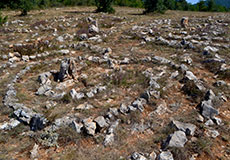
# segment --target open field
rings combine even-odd
[[[220,13],[173,11],[168,11],[164,14],[142,15],[143,9],[116,7],[116,14],[94,13],[95,7],[65,7],[31,11],[27,17],[19,17],[19,12],[11,11],[3,11],[3,15],[8,15],[9,19],[7,24],[0,28],[0,98],[2,102],[0,106],[0,159],[7,160],[45,159],[76,160],[121,160],[125,159],[138,160],[150,160],[157,159],[164,160],[164,156],[176,160],[188,160],[192,157],[197,160],[230,160],[230,102],[230,13]],[[187,28],[181,27],[181,17],[188,17],[189,23]]]

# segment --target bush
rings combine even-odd
[[[145,0],[144,2],[144,6],[145,10],[144,13],[148,13],[152,12],[163,13],[165,12],[166,8],[163,2],[165,1],[162,0]]]
[[[5,23],[7,22],[8,17],[6,16],[2,16],[2,13],[0,11],[0,26],[1,26]]]
[[[115,0],[114,3],[115,5],[122,6],[134,7],[138,8],[142,8],[143,6],[143,1],[141,0]]]
[[[112,4],[113,0],[95,0],[97,8],[96,12],[100,12],[111,13],[115,13],[115,11],[112,7]]]

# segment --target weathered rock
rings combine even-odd
[[[83,41],[83,40],[87,40],[88,39],[88,35],[85,33],[84,33],[80,35],[79,38],[79,39]]]
[[[39,154],[38,151],[39,147],[40,146],[35,143],[34,147],[33,148],[30,152],[30,158],[34,160],[38,158]]]
[[[73,121],[70,125],[77,133],[81,133],[81,132],[83,128],[83,124],[82,123],[78,123],[75,121]]]
[[[120,105],[119,111],[124,114],[128,113],[129,111],[128,107],[123,103]]]
[[[59,50],[58,53],[61,54],[66,55],[70,53],[71,52],[67,49],[62,49],[64,50]]]
[[[214,123],[210,118],[209,120],[205,122],[206,127],[207,126],[211,126],[215,124]]]
[[[114,141],[114,136],[115,138],[114,133],[109,133],[111,134],[107,134],[106,133],[105,138],[103,142],[103,145],[106,146],[111,145]]]
[[[87,118],[89,119],[84,119],[83,122],[84,128],[87,134],[93,136],[94,136],[96,129],[96,123],[91,120],[93,119]]]
[[[99,33],[99,28],[95,25],[93,24],[89,26],[89,33]]]
[[[160,153],[158,157],[158,160],[174,160],[172,153],[169,151],[164,151]]]
[[[207,136],[210,137],[215,138],[219,136],[220,135],[218,131],[213,129],[208,129],[206,133]]]
[[[27,55],[23,55],[22,58],[23,61],[28,62],[29,60],[29,56]]]
[[[42,130],[45,126],[44,127],[45,124],[44,119],[39,116],[36,115],[32,117],[30,121],[30,129],[33,131]]]
[[[156,160],[157,156],[157,155],[154,151],[149,154],[149,159],[152,160]]]
[[[84,103],[79,105],[74,109],[79,110],[86,110],[94,108],[94,106],[86,102]]]
[[[142,112],[144,111],[144,106],[142,105],[146,104],[146,100],[142,98],[140,98],[136,100],[132,103],[132,106],[138,109]]]
[[[71,89],[70,94],[72,98],[73,99],[77,99],[77,100],[81,99],[85,97],[85,94],[84,93],[80,93],[76,92],[76,90],[75,89]]]
[[[156,113],[154,114],[161,115],[167,112],[168,108],[167,109],[167,105],[165,101],[161,101],[163,102],[161,103],[157,106],[157,109],[153,112]]]
[[[120,120],[119,119],[117,120],[114,122],[113,121],[107,131],[108,134],[114,133],[115,130],[119,124]]]
[[[48,91],[52,89],[53,88],[49,85],[45,85],[47,84],[43,85],[40,87],[39,88],[36,93],[36,95],[43,95]]]
[[[10,119],[10,121],[9,122],[5,122],[0,124],[0,130],[9,130],[14,128],[20,124],[20,122],[19,121],[14,119]]]
[[[184,123],[174,120],[173,119],[172,123],[177,129],[182,131],[186,133],[186,135],[194,135],[196,128],[196,126],[192,124],[188,123]]]
[[[63,80],[69,76],[74,79],[76,78],[76,66],[75,62],[73,58],[66,58],[61,62],[60,71],[58,75],[58,80],[60,80],[61,82],[65,81]]]
[[[187,141],[186,134],[182,131],[175,131],[173,134],[169,135],[169,136],[166,141],[163,145],[163,149],[164,148],[168,146],[171,147],[184,147],[184,145]]]
[[[131,160],[146,160],[148,159],[141,154],[137,152],[133,152],[135,153],[132,153],[131,158]]]
[[[103,128],[108,126],[108,125],[104,117],[102,116],[100,116],[94,119],[94,120],[99,127],[99,128]]]
[[[38,82],[42,85],[46,84],[49,85],[50,85],[50,83],[49,78],[50,78],[52,74],[50,72],[46,72],[41,74],[38,76]]]
[[[219,114],[219,111],[216,109],[212,107],[212,102],[210,101],[202,101],[200,105],[200,109],[201,113],[205,118],[212,119],[214,116]]]

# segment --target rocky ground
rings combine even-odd
[[[123,159],[136,160],[194,160],[215,159],[226,160],[230,159],[230,110],[229,106],[230,90],[230,54],[230,13],[208,13],[169,11],[163,15],[141,15],[142,9],[124,8],[116,8],[116,14],[112,15],[94,13],[95,8],[76,7],[74,8],[56,8],[31,12],[28,17],[19,17],[17,12],[7,11],[2,13],[9,15],[9,22],[0,29],[0,56],[1,60],[0,71],[0,91],[2,103],[0,107],[0,159],[40,159],[113,160]],[[181,27],[181,17],[188,17],[189,23],[187,28]]]

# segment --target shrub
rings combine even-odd
[[[112,7],[112,4],[113,0],[95,0],[97,8],[96,12],[100,12],[111,13],[115,13],[115,11]]]
[[[7,22],[8,17],[6,16],[2,16],[1,11],[0,14],[0,26],[1,26],[5,23]]]
[[[144,2],[144,6],[145,10],[144,13],[148,13],[152,12],[163,13],[165,12],[166,8],[163,2],[165,1],[162,0],[145,0]]]

